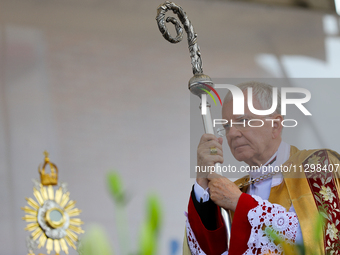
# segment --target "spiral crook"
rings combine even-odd
[[[182,23],[187,34],[190,55],[193,72],[194,75],[203,73],[202,67],[202,63],[200,49],[197,43],[197,35],[194,31],[194,29],[191,23],[183,9],[179,6],[172,2],[167,1],[163,4],[157,8],[157,14],[156,18],[158,25],[160,31],[165,39],[172,43],[177,43],[181,41],[183,37],[183,30]],[[171,36],[165,24],[165,21],[168,23],[170,22],[174,25],[177,34],[175,38]],[[175,15],[176,13],[180,21],[173,17],[169,17],[165,20],[165,13],[171,9]]]

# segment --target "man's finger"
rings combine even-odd
[[[200,145],[203,146],[206,148],[210,148],[215,147],[221,150],[222,152],[223,148],[222,145],[217,141],[219,140],[212,140],[208,141],[203,144]]]
[[[200,140],[200,143],[205,143],[205,142],[213,140],[218,141],[217,137],[215,135],[211,134],[203,134]]]
[[[208,154],[214,156],[214,155],[218,155],[222,157],[223,157],[223,151],[219,148],[212,146],[211,147],[204,149],[205,150],[201,152],[203,152],[208,155]]]

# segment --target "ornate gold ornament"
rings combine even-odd
[[[26,241],[28,251],[28,255],[35,255],[34,250],[46,247],[48,255],[54,250],[57,255],[62,251],[68,255],[68,245],[76,250],[79,242],[78,235],[85,232],[80,228],[83,223],[79,218],[72,218],[81,214],[81,210],[75,207],[75,201],[69,199],[70,193],[66,190],[67,183],[62,183],[58,184],[58,169],[56,165],[50,162],[47,151],[44,151],[45,159],[43,165],[39,165],[40,181],[34,180],[33,194],[36,200],[30,198],[26,198],[27,202],[29,206],[22,207],[26,214],[22,219],[28,223],[25,229],[31,232]],[[47,165],[50,169],[50,175],[45,170]],[[40,253],[38,255],[44,255]]]

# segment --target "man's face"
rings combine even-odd
[[[280,115],[269,117],[258,116],[250,112],[247,103],[247,95],[244,95],[245,97],[244,115],[233,115],[233,102],[232,100],[224,104],[222,110],[222,118],[228,120],[229,127],[226,133],[228,144],[233,155],[238,161],[243,161],[249,165],[260,165],[265,163],[276,151],[281,141],[280,133],[282,128],[281,124],[282,116]],[[230,121],[235,122],[244,122],[245,120],[246,125],[250,119],[261,119],[265,124],[261,127],[249,127],[247,124],[245,128],[242,124],[230,125]],[[255,109],[262,109],[261,105],[255,97],[253,99],[253,105]],[[257,126],[261,126],[261,121],[253,121],[250,125]],[[265,121],[265,119],[271,119],[273,118],[277,118],[281,121],[275,121],[273,125],[271,121]]]

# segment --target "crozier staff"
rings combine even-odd
[[[211,78],[203,73],[201,54],[200,49],[197,43],[197,36],[191,23],[183,9],[173,2],[166,1],[157,8],[157,14],[156,18],[159,29],[165,39],[172,43],[177,43],[181,41],[183,37],[183,26],[187,34],[187,38],[191,60],[192,69],[194,76],[189,81],[188,87],[190,92],[202,99],[201,107],[205,108],[205,112],[202,116],[204,126],[206,134],[214,134],[211,117],[209,104],[206,101],[206,93],[213,89],[213,84]],[[230,221],[230,217],[227,211],[222,209],[223,218],[227,235],[227,242],[229,245],[231,228]],[[175,38],[171,36],[164,22],[170,22],[175,25],[176,32],[177,34]],[[179,20],[173,17],[167,17],[165,20],[165,13],[170,10],[178,16]],[[215,166],[219,166],[218,161]]]

